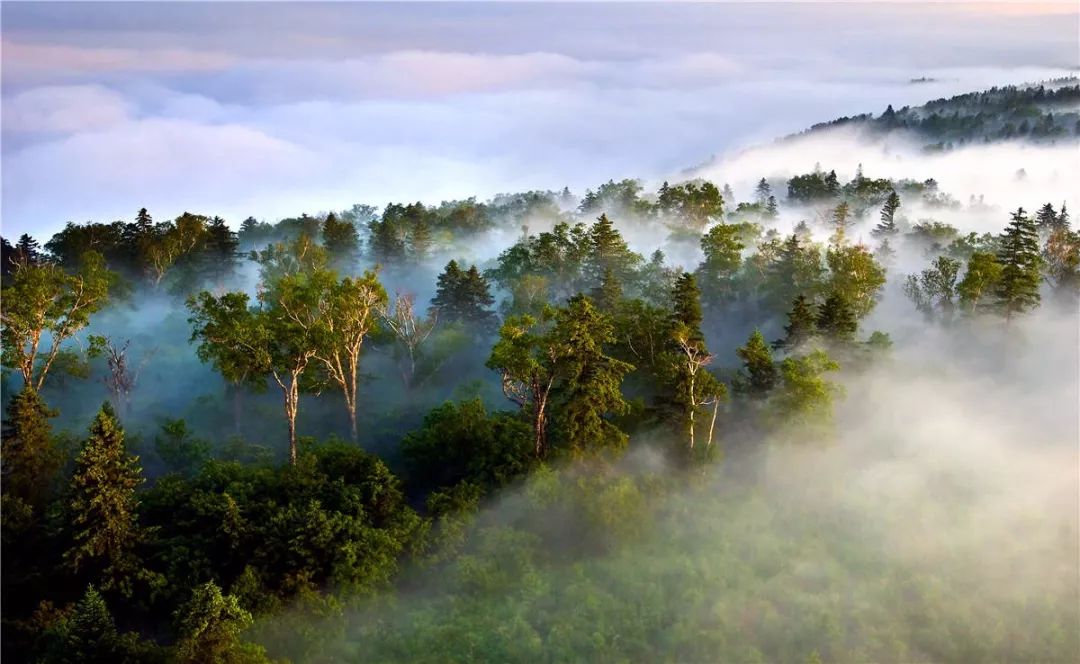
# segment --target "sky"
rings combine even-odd
[[[145,205],[158,220],[188,211],[221,216],[234,225],[249,215],[268,220],[368,203],[446,199],[567,186],[579,192],[612,178],[675,179],[686,169],[837,116],[884,109],[1001,84],[1041,80],[1074,71],[1080,62],[1076,4],[800,4],[298,3],[3,3],[0,7],[0,144],[2,233],[9,238],[27,232],[44,239],[68,221],[131,219]],[[910,83],[925,76],[935,83]]]

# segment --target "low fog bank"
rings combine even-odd
[[[354,600],[336,608],[301,603],[290,613],[255,627],[269,651],[306,661],[345,658],[355,661],[440,661],[482,653],[508,662],[595,656],[607,661],[1046,661],[1074,661],[1079,650],[1078,447],[1078,318],[1077,313],[1049,307],[1010,324],[980,322],[922,326],[919,334],[898,334],[890,358],[867,369],[845,368],[837,378],[844,391],[829,442],[804,441],[798,433],[740,442],[725,432],[721,446],[752,445],[760,463],[719,465],[698,478],[668,472],[646,442],[599,478],[570,469],[560,481],[544,473],[495,498],[469,523],[470,540],[444,564],[407,573],[395,600]],[[582,486],[607,487],[584,500]]]

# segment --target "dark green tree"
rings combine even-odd
[[[209,662],[224,664],[257,664],[270,662],[261,646],[242,642],[240,633],[253,623],[252,615],[242,607],[236,596],[223,594],[218,586],[212,581],[196,587],[189,602],[177,613],[179,638],[175,647],[176,661],[185,664],[198,664]]]
[[[144,532],[138,522],[136,488],[144,481],[138,458],[128,454],[125,447],[123,430],[116,419],[111,406],[106,402],[96,416],[90,430],[90,436],[76,459],[66,507],[65,521],[71,544],[64,555],[65,562],[74,572],[99,582],[102,589],[117,592],[128,599],[134,595],[136,581],[146,580],[148,576],[137,554],[137,547],[144,541]]]
[[[817,331],[817,316],[814,310],[812,302],[803,294],[799,294],[793,301],[792,308],[787,315],[787,324],[784,328],[785,336],[773,344],[775,348],[791,351],[813,338]]]
[[[876,238],[888,239],[897,235],[899,230],[895,222],[895,215],[901,204],[899,196],[895,191],[891,191],[881,209],[880,218],[881,220],[870,233]]]
[[[451,260],[437,279],[436,293],[432,301],[432,306],[438,310],[439,319],[445,323],[458,323],[487,331],[491,330],[496,323],[496,316],[491,308],[494,303],[488,282],[474,265],[463,271],[455,260]]]
[[[1040,302],[1039,286],[1041,279],[1042,258],[1040,252],[1036,225],[1025,213],[1024,208],[1019,208],[1012,218],[1001,239],[1001,246],[998,256],[998,261],[1002,266],[1002,273],[995,292],[998,308],[1007,320],[1018,314],[1036,308]]]
[[[843,294],[833,292],[826,298],[819,311],[817,319],[817,329],[828,339],[835,342],[849,342],[854,341],[858,325],[858,320],[854,309],[848,299]]]
[[[323,245],[327,252],[331,266],[338,270],[347,271],[351,268],[359,253],[360,243],[358,232],[353,223],[339,218],[332,211],[323,222],[322,229],[322,237]]]
[[[742,386],[751,397],[760,398],[768,394],[776,384],[778,372],[769,347],[760,331],[755,329],[745,345],[736,350],[738,355],[742,360],[744,372]]]

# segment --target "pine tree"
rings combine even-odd
[[[774,220],[779,217],[778,205],[775,196],[770,195],[767,200],[765,214],[766,218]]]
[[[672,292],[673,314],[672,319],[674,324],[684,326],[688,331],[691,341],[699,341],[703,343],[704,337],[701,331],[703,316],[700,301],[700,293],[694,276],[689,273],[684,273],[677,279]]]
[[[28,234],[22,234],[19,238],[15,245],[14,252],[14,261],[21,265],[36,265],[40,263],[42,258],[40,248],[38,241]]]
[[[998,261],[1002,266],[1002,274],[996,290],[997,303],[1000,310],[1007,320],[1018,314],[1037,307],[1040,302],[1039,288],[1042,262],[1035,223],[1026,215],[1023,208],[1019,208],[1012,218],[1001,239],[1001,245],[998,255]]]
[[[54,631],[44,659],[48,663],[95,663],[106,664],[118,660],[118,634],[114,620],[102,596],[91,584],[80,600],[76,603],[72,615],[61,622]]]
[[[1058,216],[1057,225],[1060,229],[1061,228],[1068,230],[1070,226],[1069,217],[1067,210],[1066,204],[1064,201],[1061,206],[1060,212]]]
[[[124,434],[110,405],[106,402],[97,415],[90,429],[90,436],[76,460],[75,472],[71,481],[66,520],[70,533],[72,544],[64,555],[65,562],[73,571],[85,573],[100,580],[103,590],[115,590],[129,598],[133,592],[133,582],[141,571],[135,548],[142,541],[142,533],[137,522],[135,489],[143,482],[137,457],[127,455],[124,443]]]
[[[624,280],[631,276],[633,270],[642,259],[630,250],[625,240],[606,214],[602,214],[589,230],[586,242],[588,254],[585,260],[585,275],[588,286],[594,287],[599,285],[606,271],[611,270],[619,280]]]
[[[770,349],[759,329],[755,330],[750,337],[745,345],[736,350],[738,355],[743,361],[745,377],[744,387],[747,393],[756,398],[764,396],[775,386],[777,379],[777,368],[773,361]]]
[[[26,385],[12,399],[5,416],[2,438],[3,496],[17,498],[38,511],[43,508],[48,498],[61,458],[51,441],[51,428],[47,419],[55,416],[56,412],[49,409],[37,392]]]
[[[1036,212],[1035,223],[1037,231],[1042,234],[1047,234],[1053,230],[1059,223],[1059,217],[1052,204],[1048,202]]]
[[[421,215],[414,222],[409,235],[409,247],[411,255],[411,260],[415,263],[421,263],[427,259],[430,253],[433,239],[431,230],[425,215]]]
[[[617,310],[623,295],[622,285],[612,269],[608,267],[603,274],[599,285],[590,292],[590,296],[595,303],[597,309],[606,314],[611,315]]]
[[[202,251],[202,260],[206,276],[220,287],[226,279],[232,275],[236,268],[236,262],[239,244],[237,234],[231,231],[223,219],[219,217],[214,217],[207,226],[206,237]]]
[[[772,196],[771,188],[766,179],[762,178],[755,187],[756,202],[761,205],[766,205]]]
[[[451,260],[438,277],[436,294],[432,301],[432,306],[438,310],[440,320],[449,323],[459,323],[487,328],[494,324],[495,314],[490,308],[494,303],[488,282],[474,265],[464,272],[455,260]]]
[[[817,317],[809,300],[804,294],[800,294],[794,299],[792,310],[787,314],[788,324],[784,327],[785,333],[784,338],[774,342],[773,347],[780,349],[791,350],[796,348],[813,337],[817,329]]]
[[[322,231],[323,244],[331,261],[331,265],[338,269],[346,269],[350,267],[359,253],[359,238],[358,233],[354,225],[347,221],[339,219],[334,213],[330,213],[323,222]]]
[[[838,293],[832,293],[826,299],[819,312],[817,320],[817,328],[827,338],[836,342],[849,342],[854,340],[858,325],[855,312],[847,298]]]
[[[569,300],[567,306],[557,312],[551,341],[561,347],[574,349],[569,357],[565,380],[557,389],[560,428],[566,444],[575,456],[590,455],[611,450],[622,450],[629,438],[607,419],[607,415],[625,413],[627,406],[620,389],[622,380],[634,367],[607,354],[604,347],[614,341],[614,333],[610,320],[594,307],[587,296],[577,295]]]
[[[881,220],[870,233],[875,237],[887,239],[896,235],[899,231],[895,223],[895,215],[901,204],[899,196],[894,190],[888,196],[882,208],[880,215]]]

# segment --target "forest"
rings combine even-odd
[[[1080,650],[1075,489],[1077,308],[1080,301],[1080,239],[1066,203],[1071,184],[1052,200],[1034,199],[1020,174],[1005,206],[949,194],[949,172],[902,179],[826,164],[805,172],[749,174],[753,188],[695,178],[658,184],[615,178],[587,191],[533,191],[442,202],[355,206],[266,221],[187,212],[164,221],[136,203],[129,221],[69,223],[53,236],[3,239],[2,643],[10,662],[647,661],[757,662],[1074,661]],[[950,142],[976,125],[1015,142],[1038,130],[1074,142],[1077,87],[996,89],[951,101],[984,114],[888,112],[872,122],[921,127]],[[1045,102],[1074,108],[1010,133],[997,106]],[[1014,171],[1035,162],[1018,149]]]

